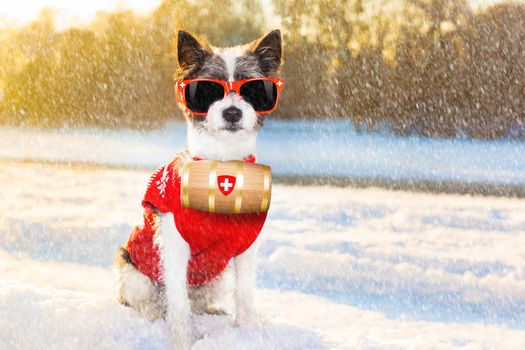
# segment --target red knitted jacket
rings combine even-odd
[[[201,285],[208,282],[216,277],[224,270],[231,259],[241,254],[252,245],[258,236],[264,224],[267,213],[228,214],[210,213],[182,207],[180,199],[180,177],[177,172],[182,162],[182,154],[172,162],[157,169],[151,177],[142,203],[144,210],[144,223],[133,230],[126,245],[133,263],[140,271],[155,281],[163,282],[162,271],[158,249],[153,242],[153,238],[156,231],[156,216],[158,212],[165,213],[173,213],[177,230],[190,247],[191,256],[188,266],[187,278],[190,285]],[[256,160],[252,157],[245,160],[252,161]]]

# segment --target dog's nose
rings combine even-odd
[[[242,111],[239,109],[233,106],[231,106],[223,111],[223,118],[228,122],[233,124],[237,122],[241,119],[242,115]]]

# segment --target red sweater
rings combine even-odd
[[[128,241],[127,247],[133,263],[140,271],[155,281],[163,282],[163,278],[158,249],[153,243],[153,238],[156,231],[155,218],[158,212],[165,213],[173,213],[176,227],[181,236],[190,246],[191,257],[188,266],[188,284],[193,285],[201,285],[208,282],[216,277],[224,270],[231,259],[241,254],[251,246],[258,236],[266,219],[266,213],[228,214],[210,213],[182,207],[180,199],[180,177],[178,173],[178,168],[182,163],[181,155],[173,161],[157,169],[151,177],[142,203],[144,210],[144,223],[133,230]],[[246,161],[254,161],[253,157]]]

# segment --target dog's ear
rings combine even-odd
[[[177,38],[176,53],[180,70],[186,71],[198,66],[203,62],[207,55],[211,54],[211,49],[209,45],[206,41],[197,38],[188,32],[182,30],[178,30]]]
[[[268,75],[273,75],[277,73],[281,64],[282,50],[282,44],[281,33],[279,29],[277,29],[272,31],[263,37],[255,41],[251,44],[249,49],[259,60],[263,74]]]

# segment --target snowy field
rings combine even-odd
[[[196,337],[194,349],[525,349],[525,199],[518,199],[426,194],[367,189],[275,185],[268,220],[261,237],[265,241],[260,252],[257,303],[261,312],[262,327],[234,328],[231,316],[201,316],[192,318]],[[167,328],[164,321],[148,322],[129,309],[117,304],[114,297],[114,276],[111,267],[114,251],[127,238],[130,228],[141,220],[140,200],[150,172],[143,171],[107,170],[2,161],[0,167],[0,349],[167,349]],[[523,158],[516,156],[506,179],[525,181]],[[146,160],[144,149],[158,147],[156,163],[165,155],[163,143],[136,147],[138,159]],[[60,145],[71,154],[82,152],[83,145],[77,141]],[[113,147],[117,156],[126,141],[118,137],[115,143],[94,146]],[[14,155],[13,146],[1,152],[11,152],[11,156],[34,158],[30,153]],[[52,152],[54,146],[46,145],[44,150],[32,145],[34,152]],[[31,144],[35,139],[12,140],[14,144]],[[493,176],[486,169],[476,173],[480,176]],[[87,139],[94,143],[100,136],[88,134]],[[506,164],[504,159],[490,160]]]
[[[384,135],[356,133],[351,123],[346,121],[320,122],[290,122],[267,120],[258,140],[258,161],[272,166],[274,176],[344,177],[358,179],[367,178],[400,181],[443,181],[469,183],[525,185],[525,142],[505,140],[496,141],[428,139],[417,137],[396,137]],[[127,130],[112,131],[93,129],[70,129],[46,131],[0,127],[0,159],[41,160],[64,162],[83,162],[152,169],[172,159],[174,153],[180,150],[185,143],[185,123],[170,123],[163,129],[144,132]]]

